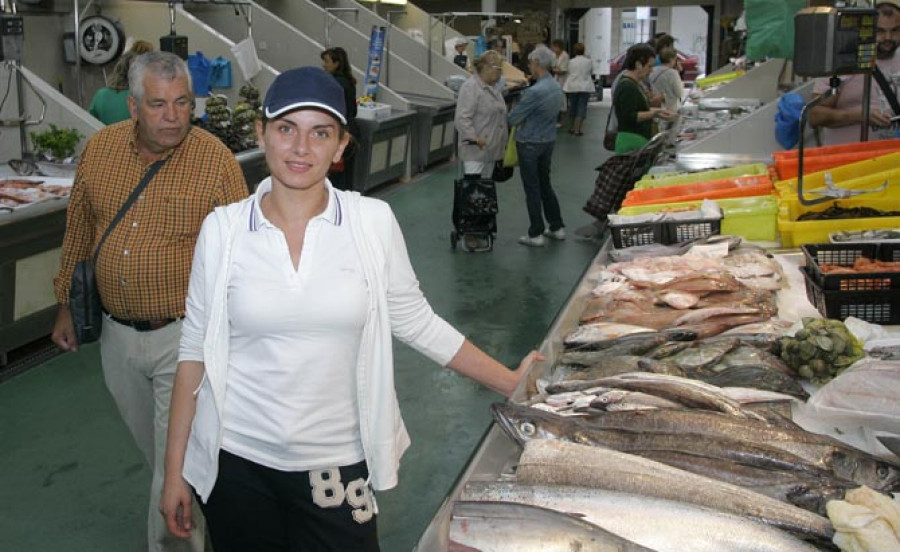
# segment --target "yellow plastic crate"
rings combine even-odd
[[[747,72],[743,70],[735,71],[707,77],[703,77],[695,79],[695,85],[702,88],[716,84],[720,84],[734,80],[745,74]]]
[[[889,180],[889,186],[895,187],[900,185],[900,153],[890,154],[818,172],[805,175],[803,180],[804,196],[808,190],[815,190],[825,187],[825,174],[830,172],[833,182],[840,187],[854,189],[876,188],[882,184],[885,180]],[[776,192],[780,195],[796,195],[797,178],[792,178],[775,182]]]
[[[896,196],[871,197],[875,194],[869,194],[850,199],[833,201],[811,206],[802,205],[796,197],[779,199],[779,206],[777,222],[783,247],[798,247],[803,244],[822,243],[829,243],[829,234],[840,231],[853,231],[883,228],[900,228],[900,217],[880,217],[849,219],[838,219],[798,221],[798,217],[805,213],[822,211],[835,204],[845,208],[864,206],[883,211],[893,211],[900,210],[900,202]]]
[[[736,198],[728,198],[715,200],[723,212],[723,218],[721,226],[721,233],[728,235],[737,235],[749,240],[762,241],[777,241],[776,215],[778,211],[778,204],[776,198],[770,195]],[[702,201],[687,202],[626,207],[619,210],[617,214],[626,215],[634,215],[660,211],[666,209],[698,209]]]
[[[655,188],[676,185],[703,182],[713,180],[743,176],[764,175],[769,174],[766,165],[760,163],[735,166],[728,168],[684,174],[677,174],[673,176],[668,176],[660,178],[642,179],[635,184],[634,188],[638,189]]]

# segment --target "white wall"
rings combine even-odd
[[[696,54],[699,58],[698,69],[701,73],[705,72],[707,54],[706,49],[708,16],[704,10],[698,6],[671,7],[671,25],[666,30],[677,39],[676,46],[679,50]]]
[[[592,8],[587,11],[579,22],[579,38],[585,44],[586,54],[592,61],[592,74],[597,75],[609,75],[609,62],[614,53],[612,49],[612,8]]]

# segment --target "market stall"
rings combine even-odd
[[[899,417],[896,398],[900,388],[900,256],[897,199],[900,188],[895,139],[806,150],[802,197],[797,180],[797,152],[782,152],[773,135],[777,98],[733,98],[729,95],[698,97],[674,132],[704,119],[702,112],[726,112],[709,118],[708,134],[676,140],[676,163],[663,158],[644,177],[637,180],[608,220],[611,234],[554,322],[540,349],[547,359],[531,368],[510,400],[491,409],[495,422],[417,545],[417,550],[524,549],[536,542],[605,543],[623,550],[892,550],[900,548],[900,532],[884,531],[885,549],[865,544],[875,526],[900,517],[900,505],[890,494],[900,492]],[[767,80],[764,90],[776,90],[781,70],[764,66],[732,77],[734,94],[751,89],[754,77]],[[808,100],[812,86],[809,81],[793,90]]]
[[[547,491],[545,486],[536,491],[531,478],[527,484],[522,482],[524,458],[522,444],[527,455],[532,439],[539,437],[565,443],[600,444],[626,451],[692,472],[698,472],[665,455],[643,454],[644,446],[650,450],[662,443],[653,440],[642,442],[662,426],[640,430],[644,423],[639,420],[651,420],[651,414],[630,412],[631,408],[642,408],[635,405],[627,406],[621,396],[640,387],[626,387],[611,392],[583,391],[589,387],[595,388],[615,384],[616,380],[642,379],[642,375],[618,373],[628,369],[615,367],[615,362],[625,362],[625,358],[640,354],[648,365],[670,358],[680,358],[685,372],[689,366],[695,366],[697,353],[715,355],[711,348],[726,343],[730,353],[735,356],[741,348],[757,353],[750,342],[767,343],[781,342],[787,348],[788,341],[779,341],[779,336],[771,334],[750,334],[748,330],[739,330],[735,337],[708,337],[698,342],[656,341],[653,333],[638,333],[624,337],[613,337],[617,331],[626,332],[622,307],[611,308],[600,318],[589,314],[599,300],[615,295],[615,290],[622,281],[609,276],[612,269],[617,275],[629,274],[628,260],[612,265],[611,254],[623,259],[622,254],[629,254],[629,248],[616,250],[608,240],[556,319],[540,349],[547,360],[536,365],[528,374],[509,402],[517,407],[496,408],[494,412],[498,424],[492,425],[466,469],[419,542],[418,550],[448,550],[451,535],[459,542],[476,548],[479,537],[475,522],[481,516],[504,516],[500,508],[473,513],[465,510],[471,500],[484,500],[487,495],[493,500],[542,504],[549,508],[564,502],[566,493],[590,494],[596,498],[604,496],[587,487],[596,486],[611,492],[628,493],[628,500],[635,500],[633,490],[609,487],[610,483],[586,483],[589,479],[581,465],[583,479],[554,480],[552,484],[565,484],[565,489],[554,487],[555,491]],[[712,368],[706,381],[725,381],[724,373],[741,388],[756,385],[756,392],[742,391],[752,394],[779,393],[762,400],[766,407],[751,403],[747,398],[739,399],[746,402],[726,404],[740,409],[725,415],[723,410],[711,415],[707,409],[717,410],[714,406],[698,407],[696,402],[691,410],[678,410],[678,416],[706,416],[719,421],[725,416],[734,415],[743,420],[734,426],[747,430],[744,426],[771,429],[776,423],[755,420],[748,422],[743,417],[790,415],[791,408],[802,410],[807,404],[800,398],[812,393],[815,400],[818,385],[807,379],[782,379],[772,370],[753,366],[755,373],[749,381],[735,368]],[[775,295],[778,318],[787,323],[776,331],[783,334],[788,325],[807,318],[818,318],[821,314],[807,297],[810,284],[799,268],[805,261],[803,252],[778,250],[775,254],[777,266],[770,276],[778,274],[779,288]],[[858,454],[861,462],[870,462],[894,474],[889,478],[858,479],[847,485],[848,489],[861,482],[877,490],[896,490],[900,481],[896,477],[898,466],[890,461],[891,453],[868,436],[857,437],[854,444],[862,450],[806,432],[793,425],[798,435],[809,441],[823,440],[822,446],[834,446],[846,453]],[[794,529],[794,535],[801,535],[801,539],[788,538],[784,543],[777,540],[784,536],[779,532],[769,535],[760,527],[753,528],[773,543],[771,550],[813,550],[801,541],[814,542],[816,546],[826,546],[831,536],[830,527],[821,510],[814,514],[808,510],[824,507],[823,496],[813,494],[820,504],[814,506],[806,504],[807,509],[788,510],[784,515],[795,515],[821,527],[808,533]],[[658,526],[640,523],[640,530],[606,520],[590,520],[618,534],[627,533],[630,538],[655,550],[676,550],[699,549],[689,547],[690,539],[686,536],[666,533],[665,522]],[[703,455],[717,456],[702,445],[699,450],[686,452],[700,468],[699,472],[717,473],[704,463]],[[720,549],[741,550],[734,535],[718,535]],[[754,247],[737,250],[733,254],[749,255],[743,260],[769,258]],[[572,423],[572,418],[561,414],[576,414],[579,409],[597,425]],[[646,268],[639,278],[654,281],[660,275],[639,262],[630,269]],[[672,378],[671,374],[661,369],[641,368],[649,371],[648,380]],[[727,315],[746,321],[757,316],[759,312],[757,304],[753,303],[754,307],[745,309],[746,314]],[[734,270],[734,274],[760,273],[760,265],[745,273],[751,264],[742,261],[733,265],[742,269]],[[662,450],[678,451],[680,447],[690,447],[688,443],[666,440]],[[780,527],[784,520],[779,514],[772,514],[772,519],[764,519],[766,526]],[[625,431],[627,438],[610,431],[613,427],[632,428],[644,437]],[[696,515],[685,514],[681,522],[687,525],[703,523]],[[606,356],[604,351],[631,346],[629,356],[620,351],[614,356]],[[663,356],[663,347],[691,352],[672,353],[674,357]],[[683,260],[695,266],[707,257],[690,257]],[[553,464],[553,473],[566,472],[565,463]],[[652,410],[652,420],[665,416],[662,405],[658,410]],[[468,532],[463,531],[459,524],[468,519],[473,523]],[[689,498],[668,496],[668,500],[690,502]],[[762,455],[771,454],[765,461],[778,457],[773,451],[764,450]],[[718,277],[706,273],[703,280],[707,283]],[[700,311],[685,309],[677,312],[697,315]],[[686,330],[694,322],[670,328]],[[900,335],[895,325],[886,329],[892,334]],[[831,432],[833,437],[843,437],[839,430]],[[646,320],[650,313],[641,313],[638,318]],[[642,352],[637,348],[642,340],[646,343]],[[686,439],[696,441],[697,435],[689,434]],[[600,470],[612,470],[611,465],[596,468]],[[669,257],[644,257],[660,261]],[[549,540],[554,537],[551,530],[544,537]],[[668,400],[676,399],[676,394],[665,395]],[[705,490],[696,489],[698,496],[704,496]],[[779,358],[791,358],[783,350]],[[622,411],[616,411],[615,404],[623,405]],[[738,435],[720,435],[724,440]],[[865,311],[855,311],[858,316],[865,316]],[[673,264],[661,264],[674,271]],[[647,387],[641,387],[646,393],[654,393]],[[843,477],[835,477],[834,481],[844,482]],[[611,332],[608,337],[598,337],[605,332]],[[590,515],[587,511],[577,510],[582,515]],[[772,366],[780,361],[770,358]],[[514,415],[534,417],[509,418]],[[817,375],[813,377],[821,384],[822,380]],[[759,288],[770,287],[757,282]],[[591,355],[597,356],[589,360],[583,360]],[[726,479],[722,472],[718,472],[719,477]],[[785,393],[796,398],[784,398]],[[610,362],[603,367],[604,358]],[[673,408],[684,409],[683,404]],[[519,439],[512,437],[518,431]],[[617,315],[609,316],[614,309]],[[554,389],[548,382],[557,384]],[[748,516],[759,521],[760,517]]]

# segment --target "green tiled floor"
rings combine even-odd
[[[143,547],[149,473],[119,418],[102,382],[97,347],[88,346],[78,353],[60,356],[0,385],[0,552],[140,551]],[[376,194],[391,203],[405,234],[409,252],[424,291],[435,310],[478,345],[507,364],[515,366],[522,355],[540,343],[555,316],[598,248],[598,243],[570,240],[534,250],[515,243],[528,226],[519,174],[499,186],[498,238],[492,253],[452,252],[449,239],[454,166],[442,165],[408,183]],[[488,405],[500,397],[447,370],[442,369],[400,343],[395,347],[397,384],[402,409],[413,443],[403,460],[399,487],[379,495],[381,547],[386,552],[411,550],[490,424]],[[591,105],[584,138],[561,133],[554,153],[552,177],[569,231],[590,221],[580,209],[592,189],[597,167],[607,156],[601,145],[606,109]]]

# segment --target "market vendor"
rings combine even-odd
[[[838,93],[826,99],[822,103],[810,110],[810,125],[821,129],[822,145],[830,145],[860,141],[860,124],[862,116],[862,97],[864,74],[854,74],[842,78]],[[890,93],[897,98],[897,87],[895,79],[900,78],[900,56],[896,53],[900,42],[900,1],[886,1],[876,3],[878,13],[876,36],[877,40],[877,56],[876,63],[884,75],[891,88]],[[890,120],[894,114],[883,91],[873,78],[870,94],[870,111],[869,122],[873,131],[869,135],[871,139],[894,138],[898,126]],[[814,98],[829,89],[829,78],[821,78],[816,81],[814,89]]]

